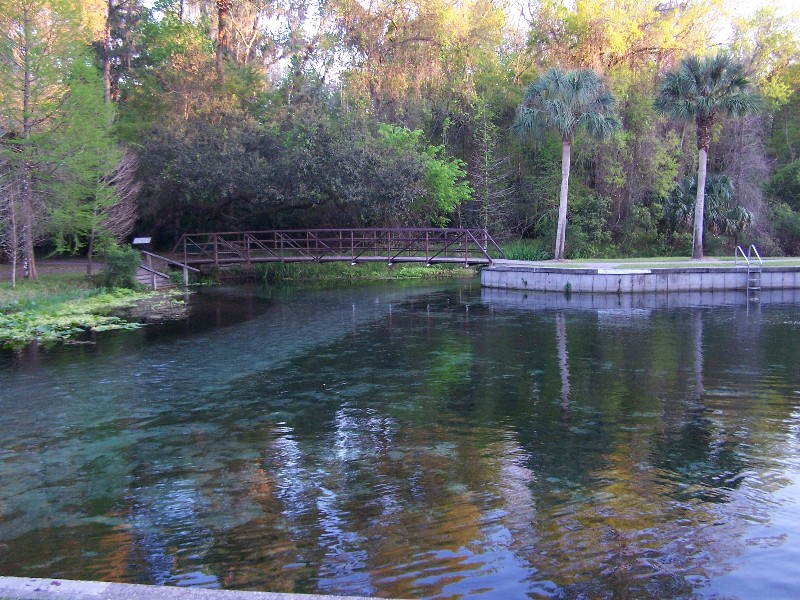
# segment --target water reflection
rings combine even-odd
[[[565,317],[562,312],[558,312],[555,317],[556,321],[556,338],[559,367],[561,378],[561,406],[565,413],[569,410],[569,397],[570,393],[569,374]]]
[[[531,306],[449,284],[432,288],[358,288],[238,301],[232,316],[216,296],[199,313],[219,315],[219,327],[153,330],[99,338],[97,346],[36,353],[36,364],[18,356],[0,369],[4,417],[0,425],[0,573],[265,590],[407,597],[685,597],[729,592],[747,560],[759,562],[760,594],[776,598],[800,587],[800,519],[796,519],[800,417],[800,313],[796,306],[765,305],[760,313],[735,304],[723,309],[692,308]]]

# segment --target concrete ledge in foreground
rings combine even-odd
[[[168,600],[365,600],[367,598],[335,596],[238,591],[142,585],[46,578],[0,577],[0,599],[5,600]]]
[[[551,292],[564,292],[567,286],[574,293],[609,294],[743,291],[747,289],[747,267],[737,267],[682,266],[678,267],[629,269],[595,267],[591,268],[569,268],[516,261],[503,261],[481,271],[481,285],[488,288]],[[769,267],[764,265],[761,274],[761,290],[794,289],[800,288],[800,266]]]

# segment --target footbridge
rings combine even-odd
[[[503,251],[486,230],[454,228],[360,228],[356,229],[315,229],[183,234],[173,248],[172,255],[188,266],[214,265],[219,266],[244,263],[277,262],[320,262],[347,261],[353,264],[380,261],[391,265],[397,263],[448,263],[470,265],[492,264],[493,258],[504,258]]]

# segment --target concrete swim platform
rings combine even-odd
[[[734,260],[712,258],[698,261],[659,259],[638,262],[612,261],[595,262],[583,261],[540,261],[536,262],[499,260],[481,271],[481,285],[488,288],[546,292],[604,294],[656,294],[680,292],[699,292],[748,291],[748,267],[740,260],[736,266]],[[792,290],[800,288],[800,259],[766,259],[760,270],[760,290]]]
[[[73,580],[54,578],[0,577],[0,599],[27,600],[206,600],[368,600],[362,597],[349,597],[308,594],[278,593],[222,590],[195,588],[145,585]]]

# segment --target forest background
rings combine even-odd
[[[603,142],[578,133],[573,142],[566,257],[690,255],[698,154],[694,123],[676,122],[653,108],[660,82],[684,57],[725,51],[741,62],[762,104],[758,115],[717,123],[709,155],[706,191],[706,254],[732,254],[734,245],[756,243],[764,255],[800,254],[800,19],[782,6],[715,0],[261,0],[4,0],[0,7],[0,235],[4,260],[20,260],[34,277],[33,251],[98,252],[128,238],[131,232],[151,235],[165,248],[184,232],[334,227],[454,226],[487,228],[500,241],[527,240],[522,258],[552,258],[561,179],[561,139],[554,133],[539,141],[513,135],[513,124],[526,87],[551,67],[594,69],[612,92],[622,127]]]

